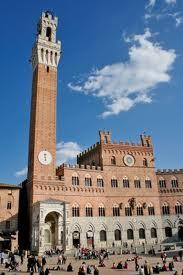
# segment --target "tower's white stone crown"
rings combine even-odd
[[[50,66],[57,67],[59,62],[61,49],[61,43],[60,41],[56,41],[56,33],[58,22],[58,18],[54,16],[49,12],[43,12],[39,22],[38,25],[37,32],[38,30],[37,37],[37,38],[34,46],[32,50],[32,58],[31,58],[33,69],[34,70],[38,64],[43,64],[47,66]]]

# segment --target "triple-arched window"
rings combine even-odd
[[[180,202],[177,202],[175,206],[175,214],[182,214],[183,213],[182,208],[182,206]]]
[[[132,216],[132,210],[129,204],[125,205],[125,216]]]
[[[125,176],[123,179],[123,187],[125,188],[129,188],[130,187],[129,184],[129,179]]]
[[[148,176],[145,180],[145,187],[148,188],[152,188],[152,185],[151,180]]]
[[[86,213],[86,217],[92,217],[93,216],[93,212],[92,205],[89,203],[88,203],[85,208]]]
[[[141,204],[138,204],[137,207],[137,216],[143,216],[143,208]]]
[[[85,177],[85,186],[89,187],[92,186],[92,180],[90,175],[88,174],[86,174]]]
[[[115,176],[114,175],[111,179],[111,187],[115,188],[118,187],[118,182]]]
[[[73,173],[72,178],[72,185],[75,186],[79,185],[79,178],[77,173]]]
[[[134,180],[134,187],[137,188],[141,188],[141,183],[139,178],[137,177],[135,177]]]
[[[120,216],[120,210],[119,205],[115,204],[113,206],[113,216]]]
[[[155,215],[155,211],[154,207],[152,203],[151,202],[148,206],[148,214],[151,215]]]
[[[72,216],[75,217],[79,217],[80,216],[80,212],[79,205],[78,204],[74,204],[72,207]]]
[[[159,182],[159,187],[162,188],[166,188],[166,182],[164,178],[162,177],[160,177]]]
[[[103,204],[100,204],[98,210],[100,218],[101,216],[105,216],[105,208]]]
[[[103,179],[101,175],[98,175],[97,178],[97,187],[104,187],[104,183]]]
[[[170,213],[170,208],[167,202],[164,202],[162,206],[162,214],[165,215],[169,215]]]
[[[178,188],[178,181],[176,177],[172,177],[171,184],[172,184],[172,188]]]

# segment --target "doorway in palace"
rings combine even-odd
[[[90,229],[89,232],[88,230],[86,234],[87,242],[87,247],[92,249],[93,247],[94,249],[94,235],[92,231]]]
[[[56,212],[51,212],[45,217],[44,234],[44,245],[47,249],[50,248],[55,248],[58,244],[58,226],[59,214]]]
[[[178,235],[179,241],[183,241],[183,226],[181,225],[182,226],[178,226]]]
[[[80,232],[78,231],[74,231],[73,234],[73,246],[77,248],[80,247]]]

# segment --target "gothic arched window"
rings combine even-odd
[[[106,241],[107,240],[106,231],[105,230],[101,230],[100,233],[100,239],[101,243],[102,241]]]
[[[111,182],[111,187],[118,187],[118,182],[116,178],[114,177],[112,177]]]
[[[169,215],[170,214],[170,210],[169,205],[165,202],[164,204],[163,202],[162,211],[163,215]]]
[[[97,178],[97,187],[104,187],[104,182],[102,176],[98,175]]]
[[[166,183],[165,179],[161,177],[159,180],[159,187],[162,188],[166,188]]]
[[[137,207],[137,216],[143,216],[143,207],[139,204]]]
[[[120,210],[119,205],[115,204],[113,207],[113,216],[120,216]]]
[[[80,212],[79,207],[77,204],[74,204],[72,207],[72,216],[75,217],[79,217],[80,216]]]
[[[89,174],[85,176],[85,186],[92,186],[92,182],[91,177]]]
[[[177,202],[175,206],[175,214],[182,214],[182,204],[181,206],[180,202]]]
[[[137,188],[141,188],[141,183],[139,178],[137,177],[135,177],[134,182],[134,187]]]
[[[129,181],[127,177],[124,177],[123,180],[123,187],[125,188],[129,188]]]
[[[115,241],[120,241],[121,239],[121,231],[118,229],[117,228],[114,232],[115,237]]]
[[[86,217],[92,217],[93,215],[93,210],[91,204],[87,204],[85,208],[86,212]]]
[[[105,216],[105,208],[103,204],[100,204],[98,209],[99,213],[99,216]]]
[[[139,239],[145,239],[145,229],[144,228],[140,228],[139,231]]]
[[[152,188],[152,185],[151,180],[148,176],[145,180],[145,187],[148,188]]]
[[[178,188],[178,181],[174,176],[171,181],[172,187],[173,188]]]
[[[129,240],[133,240],[134,238],[133,230],[132,229],[128,229],[127,232],[127,239]]]
[[[165,236],[168,237],[172,237],[172,228],[170,227],[165,227]]]
[[[151,238],[157,238],[157,232],[156,228],[151,228]]]
[[[79,185],[79,178],[77,174],[78,173],[73,173],[72,178],[72,185],[75,186]]]
[[[148,206],[148,214],[151,215],[155,215],[155,210],[153,205],[152,204],[151,202]]]

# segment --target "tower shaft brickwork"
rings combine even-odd
[[[38,32],[36,41],[32,51],[33,80],[32,89],[31,116],[30,126],[29,149],[28,179],[29,181],[38,176],[45,176],[53,178],[55,175],[56,149],[56,107],[57,85],[57,68],[60,56],[60,52],[61,46],[60,41],[56,42],[56,30],[58,21],[57,18],[46,12],[47,13],[43,13],[38,24]]]

